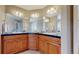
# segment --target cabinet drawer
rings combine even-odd
[[[49,38],[47,41],[51,43],[61,44],[61,40],[57,38]]]
[[[4,40],[9,39],[16,39],[16,35],[12,36],[3,36],[3,39],[6,39]]]
[[[22,38],[27,39],[28,36],[26,35],[16,35],[16,38]]]
[[[26,35],[15,35],[11,36],[3,36],[3,39],[7,40],[8,39],[27,39],[28,36]]]
[[[46,41],[46,37],[41,35],[39,35],[39,40]]]
[[[53,43],[61,44],[61,39],[52,37],[39,35],[39,39],[43,41],[45,41]]]

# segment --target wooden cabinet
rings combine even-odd
[[[42,35],[39,35],[39,51],[43,53],[47,53],[46,54],[48,53],[48,45],[46,39],[46,37]]]
[[[1,35],[0,38],[0,55],[1,53],[1,47],[2,49],[1,42]]]
[[[0,54],[1,52],[1,51],[5,54],[11,54],[15,53],[29,49],[30,50],[38,50],[42,53],[49,54],[60,54],[61,52],[61,44],[60,46],[61,42],[61,39],[59,38],[47,36],[38,34],[24,34],[20,35],[14,35],[6,36],[2,36],[2,42],[3,42],[1,47],[1,37],[0,40],[0,47],[1,49],[2,47],[2,51],[0,48]]]
[[[14,53],[15,53],[28,49],[28,42],[27,38],[28,40],[27,35],[15,35],[13,36],[4,36],[3,39],[4,43],[3,46],[4,44],[3,49],[4,47],[3,53],[6,54],[10,54],[11,52],[11,54]]]
[[[17,46],[18,44],[17,48],[18,47],[17,53],[19,51],[22,51],[28,49],[28,35],[18,35],[15,37],[19,40],[17,40]]]
[[[2,48],[4,48],[3,52],[4,54],[8,54],[17,52],[17,48],[18,50],[17,45],[17,41],[16,41],[12,39],[7,39],[9,40],[4,40],[4,47]]]
[[[50,44],[49,42],[48,47],[48,53],[51,54],[60,54],[60,45],[54,43]]]
[[[48,47],[47,42],[40,40],[39,41],[39,51],[43,53],[48,53]]]
[[[54,54],[60,54],[61,49],[59,48],[61,48],[60,44],[61,42],[59,38],[50,37],[42,35],[39,35],[39,51],[43,53]]]
[[[24,51],[22,50],[27,50],[28,48],[28,41],[25,39],[20,39],[18,40],[17,41],[17,52]]]
[[[29,34],[28,38],[29,36],[29,49],[32,50],[38,50],[38,35],[34,34]]]

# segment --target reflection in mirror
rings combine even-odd
[[[43,21],[43,30],[41,31],[48,33],[61,33],[61,8],[57,6],[53,6],[49,8],[48,8],[46,12],[46,13],[47,14],[42,17]]]
[[[61,16],[60,13],[57,17],[57,32],[61,32]]]
[[[15,16],[10,14],[6,14],[6,18],[5,23],[3,27],[4,27],[3,30],[4,28],[4,33],[11,33],[22,32],[23,30],[23,22],[21,18]]]
[[[42,31],[42,25],[43,27],[42,22],[42,21],[41,17],[33,17],[35,18],[31,17],[30,16],[29,27],[29,32],[31,32],[38,33]]]

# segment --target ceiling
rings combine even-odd
[[[41,9],[47,6],[45,5],[15,5],[18,7],[22,8],[26,10],[30,10]]]

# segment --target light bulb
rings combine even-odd
[[[55,11],[55,8],[52,8],[49,10],[54,11]]]
[[[47,13],[51,12],[49,11],[51,10],[47,10]]]
[[[39,14],[38,13],[35,13],[30,16],[35,18],[39,17]]]
[[[49,22],[49,19],[45,19],[44,22]]]
[[[17,17],[19,13],[18,12],[17,10],[15,14],[16,14],[16,15]]]
[[[43,17],[43,19],[46,19],[46,17]]]
[[[19,13],[19,16],[22,17],[24,15],[21,13]]]

